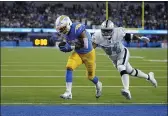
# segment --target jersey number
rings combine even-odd
[[[112,48],[112,51],[115,51],[117,54],[121,52],[121,49],[119,47],[119,42],[117,42],[117,44],[116,42]]]
[[[111,47],[107,47],[106,46],[105,51],[107,55],[111,55],[112,53],[112,48]]]

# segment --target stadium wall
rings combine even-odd
[[[52,39],[51,41],[51,36],[53,32],[57,32],[56,31],[55,29],[47,28],[0,28],[2,33],[29,33],[27,34],[32,36],[31,37],[30,41],[26,42],[18,41],[20,40],[10,41],[1,41],[1,47],[17,47],[15,46],[23,47],[42,46],[54,46],[53,41]],[[122,43],[127,47],[154,47],[167,48],[167,41],[165,42],[152,42],[148,43],[140,42],[136,43],[132,42],[129,43],[125,42]],[[167,34],[167,30],[127,30],[126,29],[127,33],[140,34],[144,35],[153,34],[158,34],[165,35]],[[92,34],[97,31],[101,31],[97,29],[86,29]]]

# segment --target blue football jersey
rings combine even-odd
[[[74,44],[82,44],[80,40],[79,41],[80,35],[83,33],[81,32],[85,32],[86,36],[88,40],[88,48],[87,49],[82,47],[83,48],[77,49],[74,50],[78,53],[81,53],[82,54],[90,52],[93,48],[92,46],[91,37],[90,33],[86,31],[85,27],[86,26],[80,23],[73,23],[71,26],[70,32],[69,32],[67,36],[66,34],[66,40],[69,44],[73,45],[72,44],[76,45]]]

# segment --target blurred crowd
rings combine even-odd
[[[27,33],[1,33],[1,36],[0,41],[14,41],[12,40],[16,41],[14,40],[22,41],[26,41],[24,42],[29,41],[31,40]]]
[[[101,4],[96,4],[96,7],[93,7],[93,4],[89,4],[85,5],[74,4],[70,6],[66,6],[62,3],[47,4],[37,5],[39,3],[35,2],[27,2],[23,1],[25,2],[14,2],[8,6],[5,2],[1,2],[0,7],[1,27],[19,27],[28,28],[26,27],[33,28],[53,28],[55,20],[58,16],[63,14],[67,15],[71,18],[73,22],[80,22],[84,24],[89,28],[95,28],[99,25],[104,21],[106,16],[105,3],[102,2]],[[109,9],[108,15],[109,13],[109,19],[110,19],[118,26],[122,26],[128,28],[141,28],[142,24],[142,8],[141,4],[139,5],[128,4],[123,2],[119,7],[115,8],[112,7],[110,3],[108,7]],[[157,3],[153,6],[151,7],[149,3],[145,4],[144,12],[145,18],[144,23],[145,25],[145,29],[167,29],[167,24],[168,14],[166,9],[166,5],[163,3],[161,4]]]
[[[44,4],[38,5],[38,2],[27,2],[23,1],[25,2],[13,2],[10,4],[6,4],[6,2],[2,2],[0,3],[0,7],[1,27],[5,27],[38,28],[54,28],[54,23],[57,17],[64,14],[69,16],[73,22],[80,22],[86,25],[86,28],[91,29],[91,28],[95,29],[100,27],[100,25],[106,18],[106,9],[105,2],[94,3],[94,5],[89,2],[86,4],[73,4],[68,6],[63,3],[58,3],[48,4],[47,2]],[[109,4],[108,9],[109,9],[108,14],[109,18],[113,21],[115,25],[120,26],[127,28],[141,28],[142,26],[142,7],[141,3],[136,5],[136,1],[134,4],[130,4],[127,2],[120,3],[119,6],[116,2],[112,4]],[[152,5],[149,3],[145,3],[144,12],[144,28],[147,29],[166,29],[168,28],[167,23],[168,15],[168,11],[165,3],[160,3],[156,2],[156,3]],[[30,36],[29,38],[28,33],[1,33],[1,41],[9,41],[13,40],[20,41],[30,41]],[[151,40],[151,42],[156,42],[160,41],[167,40],[167,36],[165,35],[148,35]],[[141,41],[135,40],[132,42],[138,43]],[[117,7],[114,7],[115,3]]]

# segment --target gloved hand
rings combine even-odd
[[[141,39],[141,40],[146,42],[150,42],[150,39],[147,37],[143,36],[139,38]]]
[[[66,42],[61,42],[60,44],[59,42],[59,46],[58,44],[60,51],[65,52],[70,52],[74,49],[71,48],[71,45]]]

